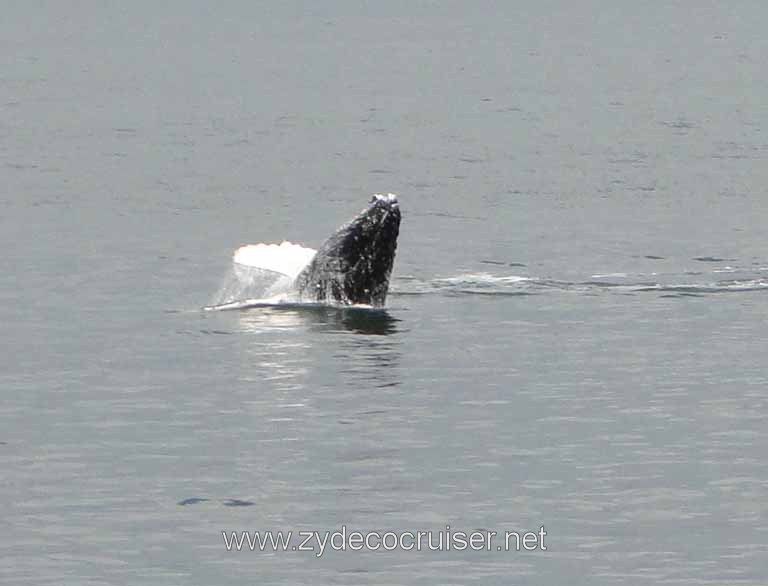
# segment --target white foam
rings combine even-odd
[[[385,194],[387,195],[381,194],[374,194],[373,198],[376,200],[391,204],[397,204],[398,200],[397,199],[397,195],[392,193]]]
[[[233,253],[233,262],[239,265],[273,271],[294,278],[298,275],[301,271],[313,258],[317,251],[313,249],[304,247],[284,240],[281,244],[266,244],[246,245],[239,248]]]
[[[526,277],[513,275],[503,276],[494,275],[487,273],[469,273],[451,277],[435,279],[435,282],[454,284],[510,284],[514,283],[532,281],[533,279]]]

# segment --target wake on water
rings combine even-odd
[[[390,291],[390,296],[431,295],[462,296],[466,295],[487,296],[525,296],[561,292],[584,295],[619,294],[627,295],[648,294],[657,294],[663,297],[687,297],[714,294],[768,291],[768,267],[737,268],[728,266],[705,272],[667,273],[609,273],[593,274],[582,280],[561,280],[548,278],[511,275],[499,275],[487,272],[467,273],[424,281],[415,277],[403,276],[396,278]]]
[[[657,294],[667,297],[684,297],[737,292],[768,291],[768,266],[756,266],[741,268],[728,265],[715,268],[711,270],[680,273],[607,273],[593,274],[582,280],[571,281],[512,275],[498,275],[486,272],[468,273],[428,280],[404,275],[393,279],[390,296],[401,296],[438,294],[451,296],[460,295],[521,296],[545,294],[557,291],[591,295],[608,293],[629,294]],[[317,250],[285,241],[280,244],[259,244],[242,246],[234,252],[230,269],[206,310],[238,309],[256,306],[309,304],[300,298],[294,284],[297,276],[313,259]]]

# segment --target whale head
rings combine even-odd
[[[296,287],[301,297],[309,300],[339,304],[364,304],[378,307],[384,305],[394,260],[401,217],[397,198],[394,194],[378,195],[373,196],[368,206],[350,221],[342,226],[326,240],[310,263],[296,278]]]

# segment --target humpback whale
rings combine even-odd
[[[401,216],[397,198],[394,194],[381,195],[377,194],[372,197],[368,206],[350,221],[342,226],[323,243],[312,260],[296,277],[294,286],[301,298],[306,300],[347,305],[364,304],[379,307],[384,305],[394,260]]]

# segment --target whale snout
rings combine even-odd
[[[389,207],[398,207],[397,194],[389,193],[385,195],[381,194],[375,194],[373,195],[370,203],[377,204],[382,204]]]
[[[396,194],[389,193],[385,195],[379,194],[374,194],[368,208],[362,212],[358,218],[363,222],[367,224],[372,223],[379,226],[379,230],[391,231],[394,239],[397,237],[397,231],[399,226],[401,213]]]

